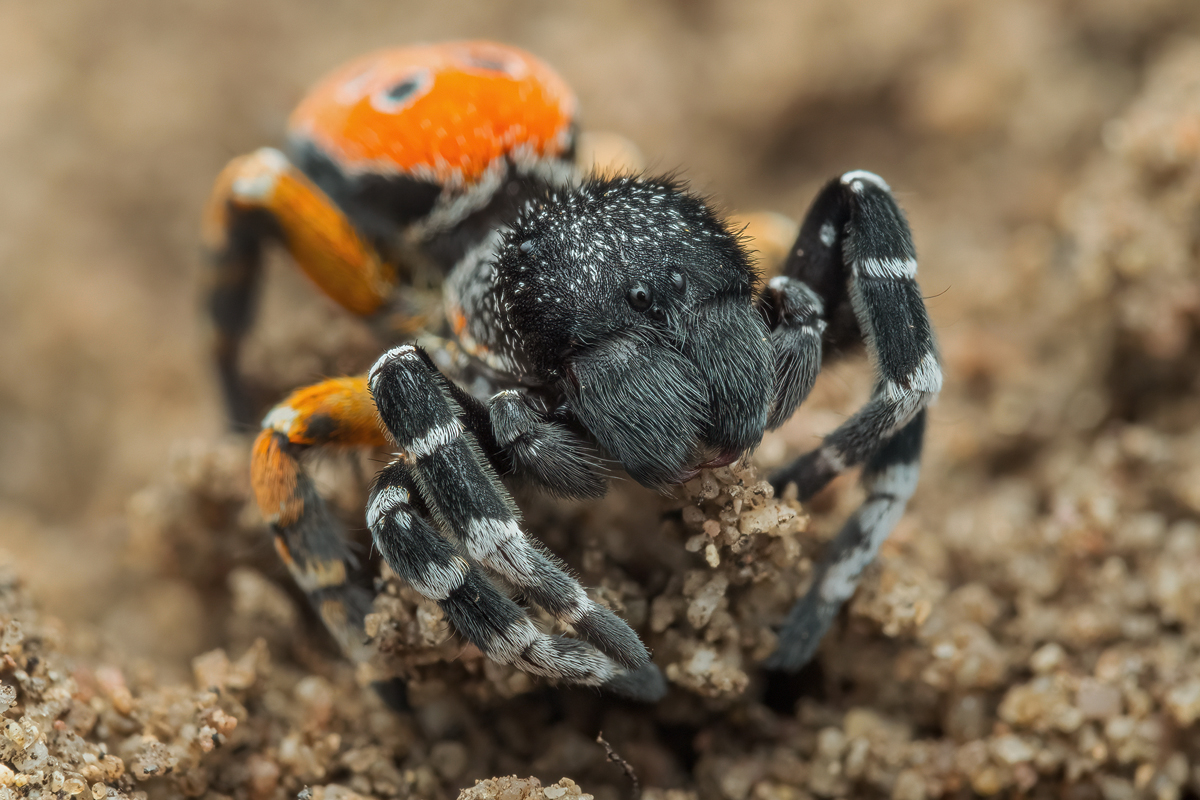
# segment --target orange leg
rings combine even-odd
[[[342,526],[323,501],[298,459],[301,453],[311,447],[373,447],[387,444],[364,377],[331,379],[296,391],[268,414],[252,449],[251,481],[260,510],[274,532],[276,548],[295,580],[349,656],[362,657],[363,619],[370,610],[372,595],[361,579],[359,564],[343,535]]]
[[[249,426],[253,412],[238,373],[238,355],[242,341],[252,321],[258,285],[261,279],[263,244],[270,239],[281,241],[302,271],[328,296],[355,315],[368,316],[382,311],[396,288],[397,272],[356,230],[340,208],[277,150],[265,148],[231,161],[217,178],[204,213],[203,238],[213,264],[208,307],[216,330],[215,355],[229,413],[235,425]],[[424,323],[421,307],[414,305],[404,310],[404,322],[388,321],[402,333],[418,330]]]

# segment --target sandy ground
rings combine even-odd
[[[308,785],[327,796],[452,796],[478,779],[508,774],[542,781],[477,788],[503,797],[627,796],[630,782],[593,741],[600,729],[653,793],[694,792],[709,799],[1006,794],[1168,799],[1200,793],[1200,599],[1199,254],[1200,8],[1188,0],[806,2],[549,4],[3,2],[0,8],[0,541],[5,564],[1,681],[15,688],[0,750],[0,796],[69,792],[285,797]],[[246,493],[244,442],[224,437],[199,316],[198,214],[214,175],[231,156],[279,140],[286,114],[311,80],[344,59],[379,45],[480,35],[519,44],[550,60],[580,93],[586,128],[620,132],[641,147],[652,169],[677,170],[732,210],[772,209],[798,219],[821,182],[851,167],[886,176],[909,214],[921,259],[920,276],[947,366],[946,392],[932,416],[922,485],[907,516],[817,659],[797,682],[770,681],[755,666],[817,551],[858,499],[846,480],[803,509],[755,494],[753,472],[707,476],[671,501],[623,488],[599,505],[528,504],[529,524],[640,627],[675,686],[660,708],[646,709],[543,688],[466,653],[406,589],[388,581],[375,618],[385,655],[372,668],[410,677],[415,711],[389,712],[340,659],[288,587]],[[368,361],[374,346],[365,330],[319,298],[279,260],[250,359],[285,387]],[[757,453],[762,468],[802,451],[854,409],[870,386],[866,364],[851,361],[829,368],[807,406]],[[332,465],[328,483],[349,508],[362,488]],[[749,512],[775,515],[772,525],[743,523]],[[747,539],[706,532],[744,526]]]

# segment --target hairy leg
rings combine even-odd
[[[865,465],[861,481],[867,493],[867,498],[828,546],[816,569],[810,590],[792,608],[779,633],[779,648],[765,663],[769,668],[796,671],[809,661],[842,605],[853,595],[862,571],[874,560],[880,547],[902,515],[917,483],[926,412],[922,410],[880,449]]]
[[[854,335],[863,338],[877,375],[871,398],[858,412],[825,438],[820,446],[771,477],[777,492],[794,482],[800,499],[809,499],[843,471],[865,463],[862,481],[868,497],[828,548],[816,568],[812,589],[796,603],[781,631],[779,649],[767,663],[777,669],[797,670],[809,660],[842,604],[854,593],[862,569],[871,562],[901,515],[917,484],[926,410],[941,388],[942,374],[930,323],[916,279],[917,262],[908,224],[882,178],[856,170],[830,182],[813,203],[783,273],[787,279],[805,284],[819,299],[827,326],[825,348],[836,348]],[[793,366],[804,380],[809,374]]]
[[[364,377],[331,380],[299,389],[272,409],[254,443],[251,466],[252,484],[260,510],[274,533],[276,548],[292,575],[348,655],[354,658],[363,657],[363,619],[370,609],[373,596],[360,572],[359,563],[345,538],[343,528],[316,489],[300,461],[301,454],[311,448],[384,446],[386,442]]]
[[[631,628],[610,611],[594,602],[554,557],[522,532],[515,506],[485,458],[474,435],[461,422],[467,413],[455,400],[448,383],[420,348],[404,346],[391,350],[377,361],[369,373],[369,383],[381,416],[410,469],[419,494],[439,524],[461,543],[469,559],[495,574],[535,604],[570,626],[586,641],[627,670],[638,672],[650,666],[648,652]]]
[[[301,270],[330,298],[357,316],[387,315],[387,324],[397,336],[419,330],[428,312],[415,296],[393,300],[397,279],[396,272],[357,231],[342,211],[279,151],[266,148],[232,160],[217,178],[205,210],[203,236],[210,263],[209,313],[213,323],[215,359],[231,422],[239,426],[252,426],[252,409],[238,367],[241,344],[252,323],[261,276],[264,248],[271,240],[283,244]]]
[[[377,547],[392,569],[419,593],[439,604],[453,628],[495,662],[508,663],[533,674],[578,685],[601,687],[638,700],[651,701],[661,698],[666,685],[657,669],[650,663],[631,669],[616,663],[587,642],[543,633],[536,628],[521,607],[497,589],[476,563],[462,556],[451,543],[440,535],[409,501],[420,492],[413,467],[400,458],[379,473],[368,505],[367,519]]]

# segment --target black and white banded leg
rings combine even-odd
[[[768,668],[795,671],[808,662],[843,604],[854,594],[862,571],[874,560],[879,549],[901,517],[917,485],[926,413],[923,409],[868,460],[860,480],[867,493],[866,499],[835,537],[816,569],[810,589],[792,608],[780,630],[778,650],[764,663]]]
[[[527,640],[534,629],[523,613],[515,622],[494,599],[503,596],[497,591],[479,596],[476,604],[457,610],[473,618],[458,629],[494,660],[521,665],[534,664],[532,671],[549,677],[631,693],[650,700],[666,688],[638,635],[613,613],[590,599],[580,584],[563,569],[560,563],[521,531],[514,504],[481,451],[474,436],[463,424],[464,411],[453,398],[446,381],[421,349],[408,345],[389,350],[369,371],[368,382],[382,420],[402,453],[404,472],[394,463],[387,474],[407,476],[394,483],[379,483],[375,499],[393,506],[401,497],[390,488],[409,490],[402,482],[407,479],[440,528],[453,536],[463,549],[463,562],[489,571],[530,601],[573,628],[587,644],[553,645],[554,638]],[[391,519],[373,499],[371,509],[372,531],[377,539],[385,535],[385,520]],[[425,548],[408,557],[419,561],[424,554],[436,552]],[[389,565],[413,573],[413,564],[393,564]],[[386,558],[397,547],[379,545]],[[459,569],[464,581],[473,573]],[[518,651],[513,643],[527,642]]]
[[[608,487],[596,449],[532,398],[520,391],[508,389],[497,392],[484,403],[453,382],[442,377],[441,384],[451,400],[463,413],[462,420],[497,472],[533,484],[555,496],[576,499],[603,497]],[[428,352],[448,347],[444,339],[432,336],[424,336],[420,346]]]
[[[597,686],[641,700],[658,700],[664,689],[660,673],[651,665],[628,671],[585,642],[538,631],[521,607],[499,591],[478,566],[463,556],[429,524],[409,501],[418,490],[411,466],[398,459],[378,473],[368,504],[367,520],[379,551],[398,576],[424,596],[437,602],[456,631],[493,659],[548,678],[582,685]]]
[[[942,376],[931,325],[916,278],[917,262],[909,228],[886,183],[873,173],[854,170],[829,183],[817,197],[804,222],[783,274],[810,287],[821,298],[828,323],[825,349],[836,349],[852,336],[862,336],[877,375],[871,399],[848,420],[824,438],[822,444],[771,478],[777,492],[795,482],[800,500],[811,498],[841,472],[865,463],[862,480],[869,497],[828,548],[817,568],[812,590],[797,602],[781,632],[779,650],[768,663],[775,668],[797,670],[809,659],[842,603],[852,594],[862,569],[872,560],[900,516],[917,482],[925,409],[941,390]]]

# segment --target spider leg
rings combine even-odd
[[[530,482],[558,497],[583,499],[602,497],[608,488],[598,463],[599,457],[594,448],[570,428],[536,405],[537,401],[517,390],[501,390],[484,402],[469,394],[453,381],[445,380],[441,383],[452,404],[457,406],[463,423],[474,435],[478,444],[497,473]],[[450,350],[455,344],[433,335],[424,335],[415,342],[427,352]]]
[[[484,458],[475,436],[462,425],[463,409],[454,399],[446,380],[420,348],[408,344],[388,351],[370,370],[368,381],[380,415],[398,447],[404,452],[421,495],[439,524],[460,540],[470,559],[501,577],[531,601],[564,623],[570,624],[584,639],[625,668],[635,670],[648,666],[649,654],[635,632],[617,616],[589,598],[580,584],[564,570],[558,561],[522,532],[513,502]]]
[[[775,429],[784,423],[809,394],[820,370],[822,353],[822,336],[827,326],[823,318],[824,305],[820,297],[802,281],[786,276],[777,276],[770,281],[760,301],[760,306],[771,330],[771,344],[775,367],[772,404],[768,416],[767,429]]]
[[[345,446],[370,447],[387,445],[364,377],[329,380],[298,390],[271,410],[263,421],[262,428],[253,445],[250,475],[258,506],[275,535],[275,547],[294,578],[346,653],[360,659],[364,654],[363,619],[372,605],[372,593],[364,584],[356,558],[344,537],[341,522],[332,514],[298,459],[302,452],[312,447]]]
[[[926,413],[924,408],[867,461],[861,480],[868,497],[838,533],[817,567],[809,591],[791,609],[779,633],[779,649],[764,663],[768,668],[792,671],[798,670],[811,659],[842,604],[854,594],[862,571],[873,561],[880,547],[902,515],[917,484]]]
[[[409,502],[413,495],[422,496],[416,469],[401,456],[378,474],[368,506],[367,521],[373,532],[376,545],[395,573],[421,594],[439,604],[453,628],[494,661],[509,663],[532,674],[582,685],[602,687],[637,700],[655,701],[665,693],[665,681],[651,663],[627,670],[586,642],[561,636],[548,635],[538,630],[519,605],[499,591],[475,563],[465,558],[424,519]]]
[[[771,478],[777,492],[795,482],[800,499],[810,498],[846,469],[865,463],[862,481],[869,496],[831,544],[817,567],[812,589],[796,603],[780,633],[780,648],[767,663],[774,668],[796,670],[810,658],[841,604],[853,594],[861,570],[870,563],[902,513],[916,486],[926,410],[941,388],[942,374],[930,322],[915,278],[917,266],[910,230],[886,183],[873,173],[854,171],[830,182],[817,197],[805,221],[783,274],[810,287],[821,300],[829,328],[825,344],[835,346],[860,333],[877,372],[871,399],[817,447]]]
[[[388,445],[365,377],[328,380],[296,391],[268,414],[253,447],[251,472],[257,503],[275,533],[276,550],[345,652],[355,659],[365,658],[363,619],[372,607],[372,591],[359,578],[358,562],[344,538],[341,524],[330,511],[299,462],[301,453],[312,447],[350,446],[377,447]],[[366,513],[377,546],[391,568],[421,594],[439,603],[455,628],[490,657],[540,675],[604,689],[638,700],[655,701],[667,691],[662,675],[648,660],[632,668],[618,664],[585,642],[539,633],[519,606],[498,591],[477,566],[463,558],[409,503],[410,494],[419,494],[410,467],[398,460],[378,474]]]
[[[877,380],[870,402],[826,438],[821,445],[772,478],[777,489],[796,482],[801,500],[809,498],[840,473],[867,460],[889,438],[933,400],[941,387],[942,377],[931,326],[915,276],[917,263],[908,225],[884,181],[874,174],[855,170],[832,181],[820,192],[804,223],[784,273],[807,284],[823,299],[828,320],[848,302],[876,369]],[[847,336],[835,326],[834,337]]]
[[[514,474],[519,478],[533,482],[556,496],[567,498],[592,498],[604,496],[607,486],[605,480],[598,470],[594,454],[586,443],[563,425],[558,424],[530,406],[517,390],[504,390],[491,397],[488,404],[491,429],[498,448],[507,456]]]
[[[396,284],[396,272],[357,231],[342,211],[278,150],[266,148],[232,160],[218,176],[205,209],[203,240],[211,262],[208,309],[215,328],[215,358],[229,416],[235,425],[249,427],[253,411],[237,367],[241,344],[252,323],[261,276],[264,243],[273,240],[283,243],[296,263],[323,293],[354,314],[366,316],[382,311]],[[413,298],[401,299],[413,302],[413,308],[400,309],[404,314],[388,316],[400,335],[421,327],[424,315]]]
[[[442,380],[441,385],[496,473],[532,483],[556,496],[567,498],[594,498],[603,496],[607,489],[606,480],[600,472],[598,455],[592,446],[551,414],[540,408],[536,401],[518,390],[501,390],[485,401],[480,400],[452,381]],[[427,333],[414,342],[428,353],[438,351],[445,352],[458,345]]]

